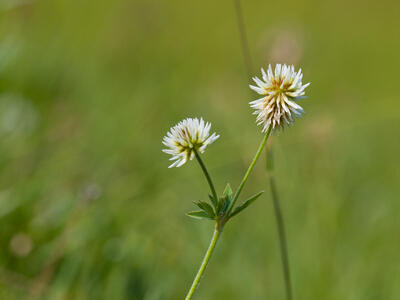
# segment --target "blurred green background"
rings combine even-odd
[[[117,0],[113,1],[29,0],[0,0],[0,299],[183,299],[207,247],[214,224],[187,218],[184,213],[193,209],[192,200],[206,200],[207,184],[195,160],[180,168],[167,169],[169,157],[162,152],[161,139],[170,127],[185,117],[204,117],[221,136],[203,155],[220,193],[228,180],[234,188],[238,185],[262,137],[248,102],[258,97],[248,87],[249,81],[242,55],[233,1],[206,1]],[[306,100],[301,101],[306,113],[295,125],[273,137],[276,178],[286,222],[295,299],[386,299],[400,299],[400,204],[399,200],[400,106],[399,102],[400,2],[396,1],[246,1],[242,3],[255,75],[269,63],[291,63],[303,68],[305,82],[311,81]],[[284,299],[284,293],[278,239],[263,158],[258,164],[243,192],[243,197],[267,190],[260,199],[227,226],[195,297],[199,299]]]

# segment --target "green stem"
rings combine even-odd
[[[235,193],[229,206],[226,215],[229,219],[229,215],[235,204],[246,182],[256,163],[270,135],[272,129],[271,125],[267,130],[263,139],[253,159],[238,188]]]
[[[200,165],[204,173],[210,187],[210,189],[215,200],[216,201],[218,201],[218,197],[214,186],[211,178],[205,165],[197,151],[194,148],[193,152],[194,151],[196,158]]]
[[[212,254],[217,242],[221,232],[218,228],[217,226],[216,226],[209,246],[201,264],[189,291],[185,299],[186,300],[190,300],[192,297],[196,289],[207,266]]]
[[[292,300],[292,292],[290,275],[290,271],[288,254],[287,241],[285,231],[284,220],[282,212],[280,206],[278,194],[274,177],[272,172],[273,168],[272,151],[268,149],[267,154],[267,170],[269,177],[269,181],[271,189],[272,201],[273,199],[274,212],[276,220],[280,244],[280,250],[281,258],[283,269],[283,273],[286,292],[286,300]]]

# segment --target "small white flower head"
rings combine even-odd
[[[294,116],[300,117],[304,111],[302,107],[295,103],[296,100],[303,98],[305,89],[310,83],[302,85],[302,79],[303,75],[300,68],[296,73],[293,65],[291,66],[277,64],[274,73],[270,64],[268,67],[267,73],[262,69],[261,69],[263,81],[256,77],[253,78],[257,86],[250,85],[250,88],[264,96],[260,99],[250,102],[250,106],[255,109],[257,125],[263,125],[263,132],[266,132],[271,125],[273,130],[277,127],[284,127],[285,123],[289,124],[294,122]]]
[[[217,133],[210,134],[211,123],[207,123],[201,118],[200,120],[196,118],[187,118],[180,122],[171,129],[163,139],[163,144],[169,149],[163,149],[162,151],[173,156],[170,160],[175,160],[169,167],[169,168],[181,166],[189,160],[192,160],[195,155],[194,150],[203,153],[208,145],[214,142],[220,136],[215,134]]]

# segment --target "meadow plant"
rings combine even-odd
[[[199,269],[187,294],[186,300],[191,299],[207,266],[219,238],[225,226],[230,219],[240,213],[256,200],[264,191],[259,192],[239,204],[235,205],[245,184],[257,161],[272,131],[277,130],[293,123],[295,117],[300,117],[304,111],[295,101],[305,97],[305,89],[310,83],[302,85],[302,74],[301,69],[296,72],[293,66],[276,64],[274,72],[270,64],[266,72],[261,68],[262,80],[257,77],[252,78],[257,86],[249,85],[252,89],[262,96],[261,98],[250,102],[250,106],[255,110],[257,124],[262,126],[263,138],[240,184],[234,193],[228,182],[222,195],[218,194],[208,171],[200,155],[211,144],[220,137],[216,133],[210,134],[211,124],[206,122],[201,118],[189,118],[179,122],[176,126],[172,127],[163,140],[163,144],[168,148],[162,151],[173,156],[170,160],[174,161],[169,167],[180,167],[195,157],[204,173],[210,188],[209,201],[199,201],[194,203],[200,210],[188,212],[188,216],[198,219],[215,220],[214,232],[210,243]]]

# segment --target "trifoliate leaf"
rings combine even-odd
[[[216,211],[217,215],[220,215],[224,206],[225,201],[225,197],[220,197],[218,202]]]
[[[214,198],[210,193],[209,196],[210,200],[213,205],[215,209],[217,209],[218,203],[218,199],[214,199]]]
[[[264,191],[262,191],[260,192],[246,200],[240,205],[234,209],[234,210],[230,215],[230,217],[232,217],[237,214],[239,213],[246,208],[258,198]]]
[[[228,197],[226,196],[222,196],[224,197],[220,197],[219,200],[217,210],[217,214],[220,215],[224,212],[224,208],[225,206],[226,200]]]
[[[232,198],[233,194],[233,192],[231,188],[229,183],[228,182],[223,193],[223,196],[219,198],[219,199],[216,211],[217,211],[217,215],[221,215],[225,213],[227,208],[228,208]]]
[[[228,182],[223,193],[224,196],[228,196],[230,200],[231,198],[232,200],[232,197],[233,193],[229,183]]]
[[[200,208],[206,212],[209,216],[214,217],[215,215],[213,208],[208,203],[201,201],[197,202],[194,202],[194,204],[195,204]]]
[[[217,208],[217,215],[221,215],[225,213],[231,202],[231,200],[229,196],[227,194],[226,196],[220,197],[219,202]]]
[[[224,203],[222,212],[225,213],[231,202],[231,197],[230,197],[227,195],[226,194]]]
[[[208,215],[205,211],[201,210],[202,211],[192,211],[185,214],[188,215],[190,217],[198,219],[203,219],[214,220],[214,218]]]

